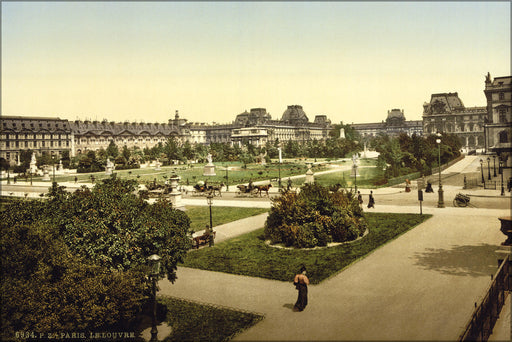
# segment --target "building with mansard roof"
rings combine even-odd
[[[411,136],[413,134],[422,135],[423,131],[422,122],[421,120],[411,120],[407,121],[404,114],[404,110],[397,109],[388,110],[386,120],[379,123],[367,123],[351,124],[350,126],[355,130],[363,137],[368,137],[375,136],[379,134],[396,135],[403,133]]]
[[[485,138],[485,147],[487,152],[493,152],[503,156],[503,159],[507,158],[512,152],[512,113],[511,109],[512,103],[512,76],[500,77],[491,78],[490,74],[488,73],[485,80],[485,88],[484,92],[487,102],[486,114],[484,126]]]
[[[465,107],[457,92],[452,93],[444,93],[432,94],[429,102],[423,104],[423,126],[424,134],[427,135],[438,133],[451,133],[458,136],[462,145],[468,150],[480,149],[484,147],[484,131],[483,126],[487,111],[486,107]]]
[[[280,120],[272,120],[271,115],[263,108],[252,108],[250,113],[245,112],[238,115],[234,123],[231,136],[231,142],[240,146],[246,141],[256,146],[263,146],[270,141],[276,141],[285,142],[290,140],[295,141],[304,142],[312,140],[326,140],[331,127],[331,122],[326,115],[316,115],[314,121],[310,122],[302,107],[298,105],[292,105],[287,107]],[[253,118],[253,120],[247,119],[248,118]]]
[[[102,148],[106,149],[112,140],[118,146],[122,146],[126,145],[129,148],[138,147],[142,149],[147,147],[150,148],[160,143],[165,143],[169,137],[174,136],[178,138],[186,138],[189,134],[186,124],[186,120],[180,118],[177,110],[174,119],[168,120],[168,123],[120,122],[109,121],[105,120],[101,121],[78,120],[70,123],[73,134],[72,156],[79,154],[87,150],[97,150]]]
[[[69,122],[60,118],[44,117],[4,116],[2,116],[1,121],[0,146],[0,158],[3,158],[13,164],[18,163],[21,150],[30,150],[34,151],[38,154],[47,153],[60,158],[64,152],[71,150],[73,139],[73,130]]]
[[[20,151],[29,149],[38,154],[45,152],[61,156],[64,150],[69,150],[72,157],[90,150],[106,149],[112,140],[118,146],[137,147],[141,149],[154,147],[160,143],[165,144],[168,138],[172,137],[195,144],[227,143],[241,145],[246,142],[259,146],[269,141],[283,141],[294,140],[302,142],[315,139],[320,140],[326,139],[331,126],[330,120],[324,115],[317,115],[311,123],[300,105],[289,106],[280,120],[273,120],[265,108],[254,108],[238,115],[231,124],[203,123],[192,123],[180,117],[177,110],[174,117],[166,123],[125,122],[80,120],[72,121],[57,118],[2,116],[1,157],[13,164],[17,162]]]

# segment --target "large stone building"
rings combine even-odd
[[[280,120],[273,120],[264,108],[255,108],[238,115],[233,123],[225,124],[190,123],[180,117],[177,110],[174,117],[166,123],[148,123],[78,120],[72,121],[56,118],[9,116],[2,116],[1,146],[0,156],[13,164],[17,163],[20,151],[30,149],[39,154],[46,152],[60,156],[67,149],[72,157],[90,150],[106,149],[112,140],[118,146],[150,148],[160,143],[164,144],[171,135],[183,141],[188,141],[193,144],[229,143],[238,145],[247,142],[260,146],[268,141],[283,141],[294,140],[303,142],[314,139],[322,140],[327,138],[332,124],[325,115],[317,115],[314,122],[310,122],[301,106],[289,106]]]
[[[326,140],[331,126],[331,121],[324,115],[316,115],[314,122],[310,122],[302,107],[298,105],[292,105],[287,108],[280,120],[273,120],[264,108],[254,108],[248,113],[247,111],[237,115],[231,137],[232,143],[240,145],[246,141],[257,146],[261,146],[270,141],[276,141],[285,142],[290,140],[294,141],[305,142],[311,140]]]
[[[485,88],[484,93],[487,100],[486,114],[484,122],[485,142],[485,147],[487,152],[492,152],[509,156],[512,151],[512,113],[511,109],[512,103],[512,93],[511,76],[491,78],[490,74],[488,73],[485,80]]]
[[[33,117],[13,116],[7,117],[3,116],[1,121],[0,146],[0,157],[5,159],[12,164],[19,162],[20,151],[25,150],[31,150],[36,152],[37,154],[48,153],[59,158],[66,151],[72,150],[73,142],[73,130],[68,120],[63,120],[58,118],[44,117]]]
[[[423,129],[424,135],[428,135],[438,133],[453,133],[459,137],[462,145],[468,150],[484,148],[484,131],[483,126],[487,111],[487,107],[465,107],[457,92],[453,93],[444,93],[432,94],[429,103],[424,103],[423,118]]]
[[[388,114],[386,120],[379,123],[369,123],[351,124],[351,127],[357,131],[362,137],[368,137],[375,136],[379,134],[396,135],[404,133],[410,136],[413,134],[419,135],[423,135],[423,126],[421,120],[411,120],[407,121],[404,114],[404,111],[399,109],[388,110]]]

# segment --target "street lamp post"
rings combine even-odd
[[[488,167],[488,180],[491,180],[490,165],[490,159],[491,158],[487,157]]]
[[[158,333],[156,323],[156,313],[157,309],[156,296],[156,279],[160,272],[160,262],[161,256],[154,254],[148,258],[151,267],[152,289],[153,300],[152,315],[152,322],[151,337],[150,341],[158,341],[157,334]]]
[[[444,205],[443,193],[441,177],[441,161],[440,154],[441,138],[441,134],[439,133],[437,134],[438,138],[437,140],[436,138],[436,142],[438,145],[438,151],[439,160],[438,158],[439,164],[439,181],[438,200],[438,208],[442,208],[446,207]]]
[[[53,176],[53,183],[55,183],[55,161],[52,155],[52,160]]]
[[[493,173],[493,177],[497,177],[496,168],[496,157],[497,156],[493,155],[493,167],[494,171]]]
[[[501,196],[504,196],[505,194],[504,189],[503,172],[503,161],[500,160],[499,163],[499,172],[501,175]]]
[[[484,160],[480,159],[481,171],[481,175],[482,183],[485,184],[485,180],[483,172],[483,161]]]
[[[278,167],[278,187],[279,193],[281,190],[281,170],[282,152],[281,147],[278,147],[279,158]]]
[[[211,193],[207,195],[207,203],[209,207],[210,223],[210,229],[211,231],[209,237],[209,247],[215,246],[214,245],[213,231],[212,218],[212,210],[213,194]]]
[[[226,191],[229,191],[229,184],[228,171],[228,167],[226,164]]]

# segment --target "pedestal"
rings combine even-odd
[[[184,210],[184,206],[182,202],[182,198],[181,191],[178,190],[178,182],[181,178],[178,176],[177,176],[169,178],[170,182],[171,191],[169,194],[170,200],[174,208]]]
[[[216,175],[215,170],[215,165],[214,165],[211,163],[204,165],[203,177],[204,176],[214,176]]]
[[[105,174],[107,175],[111,175],[113,171],[113,168],[108,166],[105,168]]]
[[[48,169],[45,168],[43,172],[43,176],[42,180],[45,181],[50,181],[50,178]]]
[[[305,183],[308,184],[313,184],[315,181],[314,177],[314,173],[311,169],[311,165],[309,162],[307,165],[308,167],[308,171],[307,169]]]

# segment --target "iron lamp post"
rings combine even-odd
[[[161,257],[156,254],[152,254],[148,259],[151,267],[152,289],[153,300],[152,315],[152,322],[151,337],[150,341],[154,342],[158,341],[157,334],[158,333],[156,323],[156,310],[157,306],[156,299],[156,279],[160,272],[160,261]]]
[[[483,161],[484,160],[480,159],[481,171],[481,175],[482,183],[486,184],[485,183],[485,180],[483,170]]]
[[[500,160],[499,163],[499,172],[501,175],[501,196],[504,196],[505,194],[504,188],[503,173],[503,161]]]
[[[278,147],[279,160],[278,161],[278,191],[281,192],[281,170],[282,152],[281,147]]]
[[[439,133],[437,134],[438,138],[437,137],[436,142],[438,145],[438,153],[439,159],[438,157],[439,165],[439,181],[438,200],[438,208],[444,208],[444,202],[442,185],[441,176],[441,161],[440,154],[441,138],[441,134]]]
[[[209,247],[215,246],[214,245],[213,233],[212,216],[212,211],[213,193],[212,195],[211,193],[207,195],[207,203],[209,207],[210,228],[211,232],[210,231],[209,242]]]
[[[497,177],[496,168],[496,155],[493,155],[493,177]]]
[[[490,165],[490,157],[487,157],[488,167],[488,180],[491,180]]]
[[[228,171],[228,167],[226,164],[226,191],[229,191],[229,184]]]

